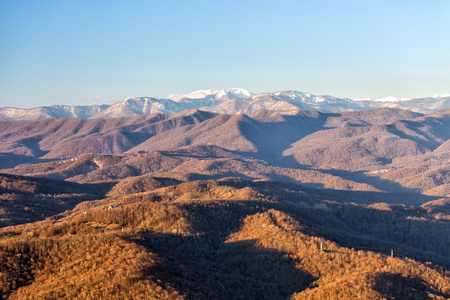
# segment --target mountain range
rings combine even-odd
[[[191,145],[213,145],[231,150],[275,157],[282,157],[284,151],[296,146],[296,142],[303,141],[307,142],[309,135],[351,136],[372,137],[372,130],[385,131],[400,140],[412,140],[406,134],[389,131],[390,122],[412,120],[424,115],[404,110],[381,108],[367,111],[336,113],[324,113],[303,110],[277,111],[261,110],[251,114],[221,114],[193,109],[174,114],[165,114],[157,113],[123,118],[87,120],[70,118],[48,119],[33,121],[20,121],[14,122],[0,121],[0,153],[13,155],[46,159],[71,158],[84,153],[106,154],[120,154],[126,152],[161,150],[172,150]],[[320,146],[328,140],[322,136],[315,146]]]
[[[89,120],[66,118],[9,122],[0,120],[0,167],[2,172],[19,175],[28,175],[73,181],[81,183],[101,181],[121,180],[131,176],[146,175],[172,177],[178,180],[213,179],[234,176],[255,180],[264,179],[299,183],[307,186],[341,190],[400,192],[415,192],[415,197],[410,196],[408,203],[423,203],[422,194],[445,197],[450,195],[450,179],[448,175],[450,150],[450,109],[442,110],[427,115],[394,108],[381,108],[353,112],[325,113],[309,110],[274,111],[260,110],[251,114],[221,114],[193,109],[174,114],[157,113],[123,118]]]
[[[290,92],[255,95],[239,88],[225,91],[200,91],[184,96],[170,95],[168,99],[134,98],[109,106],[76,107],[60,106],[27,110],[19,117],[39,120],[8,119],[0,122],[0,296],[4,299],[312,299],[450,299],[450,130],[450,108],[433,111],[447,102],[447,97],[396,101],[352,100]],[[380,105],[417,105],[428,108],[426,113]],[[377,108],[361,109],[370,104]]]
[[[255,94],[240,88],[233,88],[226,90],[218,90],[214,89],[197,91],[184,95],[170,95],[165,98],[139,97],[132,97],[120,102],[110,105],[72,106],[56,105],[25,109],[10,107],[0,108],[0,120],[8,121],[29,120],[37,120],[49,118],[59,118],[63,117],[87,119],[106,119],[156,113],[173,114],[189,109],[198,109],[217,113],[232,114],[249,114],[262,109],[269,110],[291,110],[295,109],[314,110],[322,112],[334,112],[357,111],[384,107],[404,109],[421,113],[429,113],[441,109],[450,108],[450,94],[423,98],[407,99],[401,99],[390,97],[375,100],[369,99],[352,100],[347,98],[339,98],[327,95],[318,96],[294,90],[269,93]]]

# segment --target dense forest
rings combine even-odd
[[[52,218],[0,229],[1,291],[3,298],[14,299],[38,298],[43,299],[72,298],[95,299],[235,299],[239,298],[268,299],[423,299],[445,299],[450,297],[450,258],[447,250],[450,244],[450,228],[443,209],[447,203],[434,202],[421,207],[382,203],[374,204],[341,203],[323,198],[319,192],[296,185],[269,181],[252,181],[234,178],[180,182],[176,179],[143,177],[117,183],[103,199],[84,201]],[[36,190],[49,183],[36,182]]]

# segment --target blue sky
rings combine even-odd
[[[305,92],[355,98],[396,96],[401,97],[421,97],[450,93],[450,1],[382,1],[254,1],[174,0],[158,1],[70,0],[45,1],[0,0],[0,106],[31,107],[55,104],[84,105],[119,102],[130,96],[163,97],[171,93],[185,94],[200,89],[241,87],[256,93],[295,89]]]

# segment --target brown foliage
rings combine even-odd
[[[272,299],[341,299],[420,298],[425,295],[439,299],[450,297],[450,284],[448,274],[444,268],[401,257],[392,258],[380,252],[364,250],[364,246],[388,249],[394,243],[409,255],[440,257],[444,254],[448,226],[431,218],[425,209],[388,204],[368,205],[344,204],[321,200],[294,186],[267,181],[251,182],[236,177],[215,181],[193,181],[141,193],[83,203],[59,220],[48,221],[2,229],[4,241],[0,242],[3,295],[15,299],[37,298],[134,299],[186,298],[190,299],[245,298]],[[361,245],[363,250],[355,250],[345,244]],[[411,233],[411,238],[402,239],[407,231]],[[416,235],[424,229],[428,234]]]

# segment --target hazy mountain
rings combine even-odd
[[[199,109],[216,113],[235,114],[241,113],[249,114],[262,109],[269,110],[292,110],[296,109],[315,110],[322,112],[335,112],[356,111],[383,107],[403,109],[421,113],[428,113],[450,107],[450,95],[446,95],[413,99],[399,99],[391,97],[375,100],[370,99],[358,100],[353,100],[346,98],[339,98],[327,95],[314,95],[294,90],[270,93],[254,94],[243,89],[235,88],[227,90],[202,90],[183,95],[170,95],[165,99],[160,99],[148,97],[133,97],[112,105],[74,106],[58,105],[28,109],[21,109],[10,107],[0,108],[0,120],[16,121],[21,120],[38,120],[48,118],[58,118],[65,117],[87,119],[104,119],[124,117],[130,117],[135,115],[159,113],[170,114],[177,113],[189,109]]]
[[[51,106],[34,108],[30,109],[23,109],[11,107],[6,107],[0,108],[0,120],[8,121],[31,120],[39,120],[49,118],[60,118],[64,117],[75,118],[87,119],[94,115],[95,115],[108,108],[110,106],[108,105],[75,106],[57,105],[53,105]]]
[[[365,100],[358,102],[363,106],[368,108],[383,107],[395,108],[399,108],[416,112],[425,113],[430,113],[434,111],[450,108],[450,94],[444,94],[431,97],[420,98],[410,99],[399,99],[391,97],[379,100]]]

